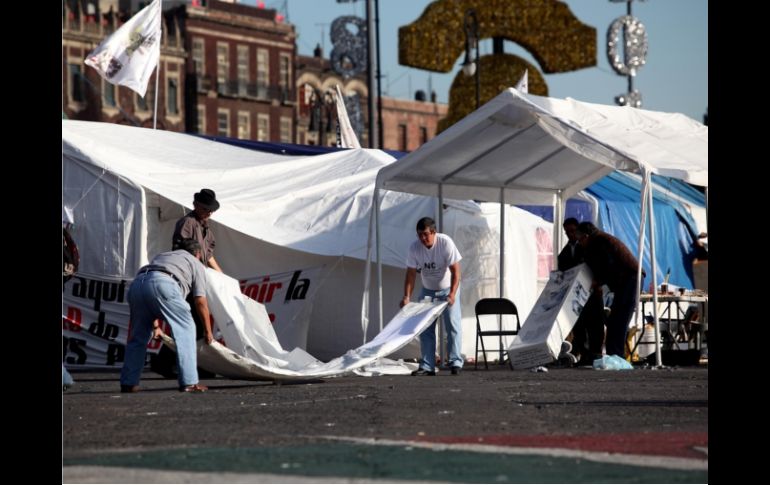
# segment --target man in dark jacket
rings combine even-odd
[[[614,294],[610,315],[606,320],[607,330],[605,345],[607,355],[616,355],[624,359],[626,336],[629,322],[633,314],[637,290],[637,283],[638,261],[628,248],[617,238],[600,230],[590,222],[583,222],[578,225],[577,232],[577,238],[584,250],[584,260],[593,273],[593,287],[595,292],[601,285],[606,284]]]
[[[604,329],[605,321],[604,306],[601,292],[595,289],[588,299],[572,330],[572,346],[571,353],[575,355],[578,365],[591,365],[594,359],[601,357],[605,331]],[[574,218],[568,218],[563,222],[563,227],[568,240],[567,244],[558,255],[558,271],[565,271],[584,262],[584,248],[578,243],[577,236],[578,221]]]

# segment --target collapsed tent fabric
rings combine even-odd
[[[361,303],[372,192],[377,171],[395,160],[379,150],[341,150],[314,156],[280,155],[235,147],[191,135],[110,124],[66,120],[62,122],[63,162],[63,203],[74,210],[76,237],[81,245],[81,272],[130,280],[138,269],[157,253],[169,250],[174,224],[192,204],[192,194],[204,187],[213,188],[222,206],[210,220],[217,239],[217,260],[227,274],[240,279],[302,269],[302,279],[310,267],[319,272],[306,295],[307,308],[291,325],[304,325],[305,341],[284,340],[283,323],[273,325],[283,348],[301,347],[319,359],[329,360],[374,338],[379,329],[372,324],[364,337],[361,328]],[[445,218],[449,224],[446,229],[463,255],[463,353],[473,356],[475,324],[473,307],[480,298],[497,295],[499,209],[467,201],[446,201]],[[434,198],[391,192],[383,200],[383,224],[387,233],[383,240],[385,319],[386,323],[398,312],[408,246],[415,238],[414,224],[424,215],[436,217],[438,203]],[[505,283],[524,317],[536,300],[539,274],[539,240],[553,225],[525,211],[511,208],[506,221],[509,266],[519,268]],[[414,357],[420,355],[417,343],[401,350],[399,356]],[[264,303],[268,306],[283,304],[282,299]]]
[[[206,273],[208,282],[207,298],[212,316],[217,323],[213,331],[220,332],[227,347],[216,341],[207,346],[202,340],[198,342],[199,366],[205,369],[230,378],[252,380],[286,380],[328,377],[344,375],[365,367],[405,346],[433,322],[446,306],[446,302],[414,302],[404,307],[373,340],[336,358],[324,363],[299,348],[285,350],[279,342],[271,324],[264,306],[242,294],[236,280],[209,268]]]

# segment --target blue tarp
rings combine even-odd
[[[693,219],[681,204],[657,189],[662,188],[683,198],[693,205],[705,207],[705,196],[695,188],[679,180],[653,175],[654,189],[654,207],[656,223],[656,244],[658,281],[662,282],[666,271],[670,269],[669,284],[693,289],[692,263],[694,258],[694,245],[698,233]],[[586,191],[599,200],[600,226],[602,230],[614,235],[623,241],[634,254],[638,254],[638,235],[640,216],[640,199],[641,183],[639,178],[623,172],[616,171],[588,187]],[[197,135],[211,140],[258,151],[288,155],[315,155],[348,149],[344,148],[254,141],[217,136]],[[583,200],[568,199],[565,217],[574,217],[580,221],[593,220],[591,204]],[[553,222],[553,209],[549,206],[523,206],[517,206],[549,221]],[[646,250],[643,263],[647,277],[643,282],[642,288],[647,289],[651,276],[648,251]],[[398,160],[407,152],[383,150]]]
[[[705,195],[689,185],[679,180],[653,175],[653,187],[658,281],[662,282],[666,272],[670,270],[669,283],[686,288],[694,288],[692,268],[698,231],[692,217],[679,201],[667,195],[666,191],[673,193],[695,206],[705,207]],[[617,170],[585,189],[587,193],[595,197],[599,203],[599,226],[603,230],[618,237],[634,254],[638,254],[638,243],[640,211],[641,178]],[[565,217],[574,217],[580,221],[593,219],[590,204],[584,200],[568,199]],[[553,221],[553,208],[546,206],[518,206],[549,221]],[[651,280],[651,269],[648,249],[643,257],[643,266],[647,275],[641,287],[647,290]]]

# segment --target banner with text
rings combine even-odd
[[[62,311],[62,361],[67,368],[90,367],[122,367],[129,328],[128,289],[132,280],[110,278],[96,275],[76,275],[64,285]],[[265,305],[280,342],[284,348],[306,347],[310,315],[312,304],[308,304],[318,288],[322,266],[249,278],[239,281],[242,293]],[[160,341],[151,340],[148,344],[148,354],[157,353],[162,345]],[[161,321],[165,333],[172,334],[169,325]]]

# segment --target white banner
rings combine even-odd
[[[117,279],[99,276],[85,276],[79,273],[64,285],[62,313],[63,322],[62,327],[63,363],[67,368],[90,367],[122,367],[129,328],[128,288],[133,280]],[[242,293],[266,306],[270,321],[283,348],[306,347],[310,316],[312,298],[320,284],[321,266],[311,268],[255,277],[239,281]],[[160,341],[151,340],[148,344],[148,353],[157,353],[162,345]],[[171,334],[170,326],[161,320],[163,331],[167,334]]]
[[[75,275],[64,285],[62,313],[63,322],[62,326],[63,362],[66,367],[121,367],[125,357],[125,346],[129,329],[129,310],[127,300],[128,287],[131,280],[115,279],[98,276]],[[156,354],[160,347],[160,341],[151,341],[148,345],[148,351]]]
[[[238,281],[242,292],[245,295],[265,305],[271,323],[282,347],[288,349],[299,347],[305,349],[307,345],[307,338],[312,307],[312,298],[320,285],[320,277],[322,266],[249,278]]]

